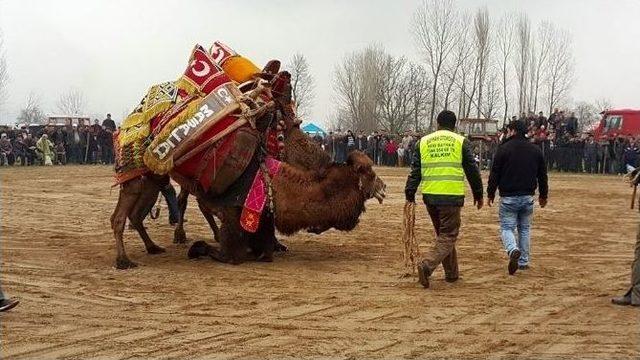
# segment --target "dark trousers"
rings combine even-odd
[[[459,275],[458,267],[457,254],[455,247],[461,223],[461,207],[457,206],[437,206],[427,205],[427,210],[432,221],[436,235],[436,240],[432,247],[428,250],[422,262],[422,264],[428,268],[430,274],[432,274],[439,264],[443,264],[446,279],[457,279]]]
[[[179,222],[180,216],[180,210],[178,205],[176,192],[171,184],[167,184],[166,186],[161,189],[161,192],[166,201],[169,212],[169,221],[171,224],[175,224]],[[152,205],[147,209],[145,217],[150,213],[152,209],[154,204],[150,204]]]
[[[636,239],[634,259],[632,266],[631,283],[630,295],[631,295],[632,304],[636,305],[640,305],[640,224],[637,233]]]
[[[102,159],[105,164],[113,164],[114,160],[113,155],[113,151],[112,147],[108,146],[104,146],[103,149],[103,159]]]

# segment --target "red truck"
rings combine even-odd
[[[640,136],[640,110],[628,109],[619,109],[617,110],[606,110],[600,114],[602,114],[602,118],[600,122],[594,130],[594,136],[597,141],[603,141],[618,137],[619,136],[631,136],[636,137]]]

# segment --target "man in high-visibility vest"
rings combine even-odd
[[[472,190],[475,205],[481,210],[483,203],[483,186],[479,171],[475,163],[470,142],[464,137],[454,132],[457,119],[453,112],[446,110],[440,113],[437,118],[438,130],[424,137],[417,143],[405,189],[406,201],[415,202],[415,195],[418,190],[422,192],[424,201],[436,232],[436,240],[434,245],[427,253],[424,259],[418,267],[419,281],[425,288],[429,288],[429,278],[441,262],[445,272],[445,281],[454,283],[459,277],[455,245],[458,235],[461,222],[460,216],[465,197],[464,180],[466,176]]]

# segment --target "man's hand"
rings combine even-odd
[[[492,207],[492,206],[494,202],[494,197],[488,197],[488,206],[491,207]]]
[[[405,195],[406,201],[411,203],[415,203],[415,194],[416,193],[412,194],[405,193]]]
[[[474,205],[476,206],[478,210],[482,209],[484,202],[483,198],[478,198],[480,199],[474,199]]]
[[[539,203],[541,208],[544,208],[547,204],[547,198],[543,198],[539,197]]]

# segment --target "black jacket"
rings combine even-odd
[[[539,185],[540,198],[547,198],[548,194],[548,185],[547,172],[543,156],[541,150],[523,137],[512,137],[498,148],[493,161],[487,188],[488,197],[492,199],[495,198],[495,193],[498,188],[501,197],[529,195],[534,195],[536,189]]]
[[[462,152],[462,164],[464,172],[469,183],[475,200],[482,199],[483,195],[483,187],[480,173],[474,159],[471,149],[471,144],[466,138],[463,143]],[[421,181],[421,164],[420,141],[417,141],[411,164],[411,171],[408,177],[405,189],[405,196],[408,201],[414,201],[416,193]],[[464,202],[464,196],[423,194],[423,201],[429,205],[440,206],[463,206]]]

